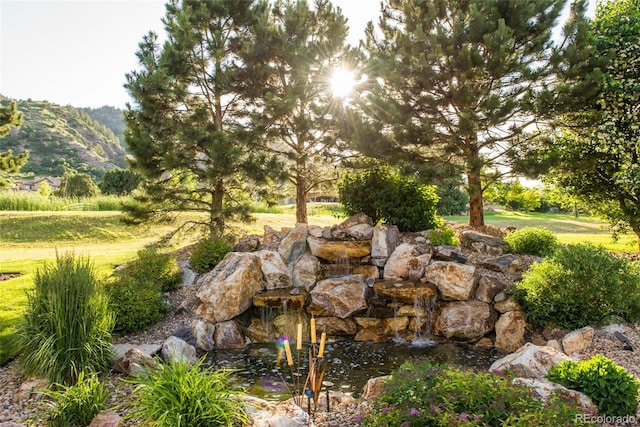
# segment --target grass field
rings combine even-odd
[[[0,365],[14,354],[9,347],[10,336],[26,302],[26,291],[32,287],[33,275],[44,263],[55,260],[56,253],[72,252],[77,255],[88,256],[94,264],[98,273],[104,277],[108,276],[116,266],[134,258],[137,252],[146,245],[157,241],[174,228],[173,224],[146,226],[133,226],[122,224],[120,212],[17,212],[5,211],[0,213],[0,272],[13,272],[22,273],[20,277],[0,282]],[[611,241],[611,234],[604,229],[602,223],[595,218],[553,214],[527,214],[512,212],[486,214],[486,223],[501,227],[512,226],[523,228],[528,226],[545,227],[556,233],[561,243],[589,242],[604,245],[608,250],[630,252],[637,252],[637,242],[633,236],[624,236],[617,242]],[[263,234],[265,224],[277,230],[296,225],[292,206],[281,207],[273,213],[257,213],[255,224],[232,224],[237,233]],[[322,214],[317,216],[310,216],[309,223],[324,226],[342,222],[335,207],[323,205],[311,205],[309,214]],[[191,243],[198,236],[193,236],[172,242],[175,248]],[[447,220],[466,223],[468,217],[448,217]]]

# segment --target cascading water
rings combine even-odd
[[[427,295],[424,294],[415,296],[414,303],[415,317],[413,321],[414,338],[411,345],[426,347],[437,343],[432,339],[431,328],[431,324],[432,314],[437,302],[437,296],[431,297]]]

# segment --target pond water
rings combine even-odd
[[[428,341],[417,343],[379,343],[344,341],[338,341],[326,344],[325,356],[328,366],[324,380],[334,383],[331,389],[350,393],[357,397],[361,392],[368,379],[388,374],[402,365],[406,361],[428,360],[434,363],[471,367],[486,371],[499,356],[495,350],[454,343],[439,343]],[[291,397],[285,382],[291,384],[292,373],[284,358],[278,367],[276,361],[278,352],[275,344],[251,344],[242,350],[230,351],[214,351],[209,354],[207,364],[215,369],[228,368],[237,370],[238,381],[251,394],[269,400],[283,400]],[[293,352],[294,364],[293,375],[300,377],[303,384],[307,374],[308,347],[304,346],[299,355],[294,348]],[[300,359],[300,367],[298,375],[298,355]]]

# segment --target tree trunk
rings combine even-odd
[[[637,238],[638,244],[638,251],[640,254],[640,229],[636,228],[633,228],[633,231]]]
[[[223,214],[224,184],[222,180],[218,180],[214,185],[212,193],[212,198],[210,214],[210,222],[209,226],[210,232],[210,237],[215,238],[221,238],[224,233],[225,224]]]
[[[306,182],[305,178],[299,171],[296,176],[296,224],[308,223],[307,214],[306,197],[307,195]]]
[[[469,226],[476,227],[484,226],[483,200],[482,195],[482,185],[480,175],[480,171],[473,168],[472,168],[467,172],[469,203],[470,208],[469,211]]]

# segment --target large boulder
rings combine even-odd
[[[374,284],[374,289],[377,295],[389,301],[398,301],[414,305],[426,304],[434,299],[437,295],[437,289],[432,283],[418,283],[407,281],[376,281]]]
[[[503,239],[472,230],[466,230],[461,233],[460,239],[462,248],[483,254],[493,256],[500,256],[506,253],[509,248]]]
[[[278,252],[280,255],[282,260],[288,265],[290,265],[296,261],[300,256],[306,252],[307,245],[308,229],[306,224],[298,224],[296,227],[288,231],[281,240],[278,248]]]
[[[559,384],[554,383],[544,378],[514,378],[513,384],[521,384],[531,388],[545,401],[550,397],[558,396],[564,401],[568,403],[572,406],[581,408],[585,414],[599,414],[598,407],[589,396],[575,390],[569,389]]]
[[[464,341],[477,341],[493,329],[496,319],[495,311],[493,311],[489,305],[478,301],[455,301],[441,304],[438,311],[434,327],[436,334],[452,339]]]
[[[330,336],[334,336],[355,335],[357,331],[357,326],[355,321],[349,318],[348,319],[344,319],[336,317],[316,317],[316,330],[326,332]]]
[[[427,281],[434,283],[440,292],[440,298],[443,300],[454,300],[463,301],[468,300],[473,293],[476,281],[476,266],[450,262],[436,261],[427,266],[424,275]]]
[[[362,258],[371,254],[371,241],[367,240],[359,241],[341,241],[329,240],[322,238],[317,238],[310,236],[306,239],[312,254],[313,255],[324,260],[334,262],[343,259]]]
[[[215,345],[214,335],[215,331],[216,325],[206,320],[200,319],[196,319],[191,325],[192,335],[195,337],[197,349],[198,348],[205,351],[210,351],[214,349]]]
[[[515,351],[525,343],[524,337],[526,324],[524,316],[522,311],[510,311],[501,315],[495,325],[496,338],[495,343],[496,348],[503,351],[510,352]]]
[[[288,288],[292,286],[292,279],[291,274],[282,259],[279,253],[275,251],[263,250],[254,253],[259,258],[266,289],[270,290],[275,289]]]
[[[161,351],[162,358],[168,363],[179,363],[179,362],[191,364],[195,364],[198,360],[195,347],[189,344],[183,340],[175,336],[171,336],[163,343]]]
[[[342,277],[326,279],[318,282],[314,288],[310,293],[311,301],[308,311],[312,314],[318,316],[334,316],[343,319],[359,311],[367,308],[366,291],[367,287],[363,276],[359,275],[350,275]]]
[[[478,281],[478,284],[475,295],[478,300],[489,304],[493,302],[496,295],[505,290],[508,285],[498,278],[495,277],[482,275]]]
[[[200,302],[197,311],[197,315],[214,323],[222,322],[233,318],[250,308],[253,296],[263,289],[263,278],[260,259],[251,253],[239,253],[231,252],[218,264],[214,270],[200,277],[196,284],[200,288],[196,295]]]
[[[383,277],[385,280],[396,279],[409,279],[409,272],[410,268],[409,261],[420,255],[418,252],[417,245],[408,243],[403,243],[396,247],[395,249],[389,257],[384,267]]]
[[[132,348],[117,358],[112,368],[114,371],[122,373],[126,375],[139,375],[144,374],[150,370],[160,369],[160,367],[156,359],[140,350],[136,348]]]
[[[253,427],[306,427],[312,425],[308,414],[291,399],[281,402],[272,402],[250,396],[242,396],[243,406],[245,411],[250,419],[250,425]]]
[[[519,377],[532,378],[541,378],[546,376],[551,368],[563,361],[573,359],[557,349],[547,346],[537,346],[531,343],[527,343],[513,353],[495,361],[490,368],[490,372],[499,372],[508,371]]]

